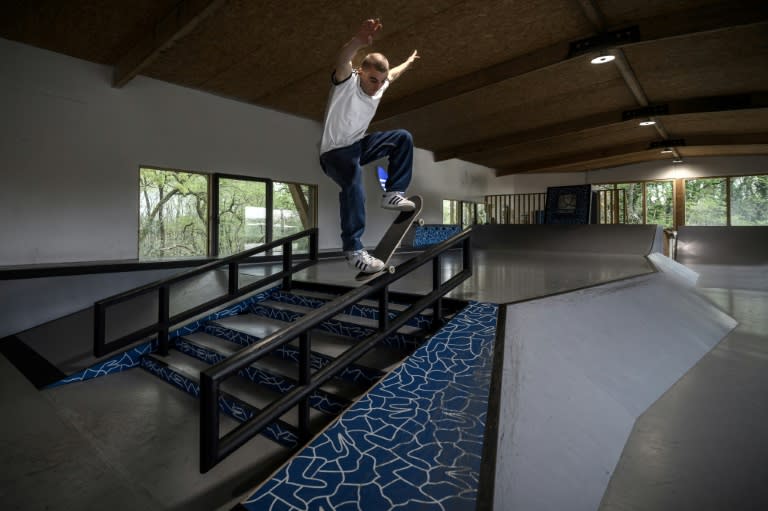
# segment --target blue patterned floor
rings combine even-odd
[[[300,510],[376,510],[383,509],[454,510],[475,509],[492,362],[498,307],[492,304],[474,302],[450,321],[444,328],[352,407],[338,420],[242,503],[246,509],[279,511]]]

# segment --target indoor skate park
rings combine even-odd
[[[39,390],[7,360],[3,360],[5,475],[18,481],[11,503],[24,510],[55,494],[64,508],[113,497],[128,507],[207,509],[239,505],[247,509],[333,509],[355,501],[360,509],[416,506],[439,509],[622,509],[627,508],[670,509],[691,504],[756,510],[764,497],[761,482],[762,393],[765,359],[768,245],[755,242],[755,229],[688,228],[678,232],[676,260],[661,254],[662,232],[655,226],[486,226],[472,228],[471,275],[444,297],[467,305],[448,318],[444,326],[401,361],[392,348],[372,352],[386,361],[382,378],[332,421],[315,410],[309,420],[317,430],[308,445],[295,452],[272,439],[256,437],[211,471],[200,475],[195,448],[198,427],[196,398],[161,380],[151,368],[125,362],[126,354],[103,365],[89,355],[93,311],[72,315],[13,336],[55,365],[72,383],[52,382]],[[339,258],[322,259],[294,276],[293,295],[316,301],[358,284]],[[426,263],[390,286],[393,302],[424,295],[433,287],[433,266]],[[452,248],[440,258],[441,279],[448,280],[462,268],[465,250]],[[267,263],[241,268],[243,280],[277,271],[278,263]],[[292,300],[258,297],[279,313],[293,314]],[[402,249],[393,261],[402,269],[420,253]],[[189,300],[201,287],[195,282],[179,293],[178,300]],[[349,382],[326,385],[328,394],[349,392]],[[318,335],[317,350],[334,350],[330,340]],[[30,475],[37,463],[58,468]],[[129,315],[135,321],[141,313],[132,305]],[[67,338],[68,353],[61,351],[61,338]],[[74,495],[72,485],[89,487]],[[234,426],[223,420],[222,432]],[[3,351],[18,361],[19,353]],[[45,487],[45,497],[33,490]]]
[[[170,0],[150,2],[11,2],[0,17],[0,176],[0,429],[0,501],[3,509],[314,510],[760,510],[768,508],[765,425],[768,415],[768,247],[765,180],[767,173],[768,12],[763,2],[558,0],[465,2],[251,2]],[[385,94],[370,129],[408,129],[414,139],[414,173],[408,193],[423,197],[424,209],[391,261],[396,270],[361,284],[341,254],[337,187],[321,170],[316,159],[334,54],[368,15],[384,23],[372,46],[397,64],[418,49],[419,60]],[[392,222],[393,214],[378,208],[383,160],[364,166],[368,208],[364,245],[372,250]],[[235,217],[260,238],[231,229]]]

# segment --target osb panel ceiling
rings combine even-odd
[[[385,28],[373,47],[398,64],[416,48],[422,58],[388,91],[371,128],[376,129],[407,128],[413,133],[417,146],[434,151],[436,160],[458,158],[496,168],[499,175],[522,172],[580,171],[666,158],[650,145],[676,141],[678,155],[768,154],[768,2],[753,0],[548,0],[467,2],[460,0],[433,0],[429,2],[350,0],[281,1],[247,0],[14,0],[3,3],[0,36],[113,67],[116,87],[130,87],[133,77],[142,75],[321,121],[330,84],[329,77],[336,52],[354,33],[363,17],[381,17]],[[616,61],[596,67],[588,62],[601,48],[617,56]],[[590,40],[589,50],[569,51],[575,41]],[[657,126],[640,128],[637,121],[653,116]]]

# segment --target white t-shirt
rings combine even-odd
[[[348,146],[363,138],[370,123],[376,112],[379,102],[390,83],[387,79],[374,96],[368,96],[360,86],[360,75],[354,70],[350,77],[343,82],[332,86],[325,114],[324,129],[320,144],[320,154],[342,147]]]

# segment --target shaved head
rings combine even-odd
[[[379,53],[369,53],[364,59],[361,64],[361,68],[365,70],[371,68],[381,73],[389,73],[389,63],[387,58],[383,54]]]

